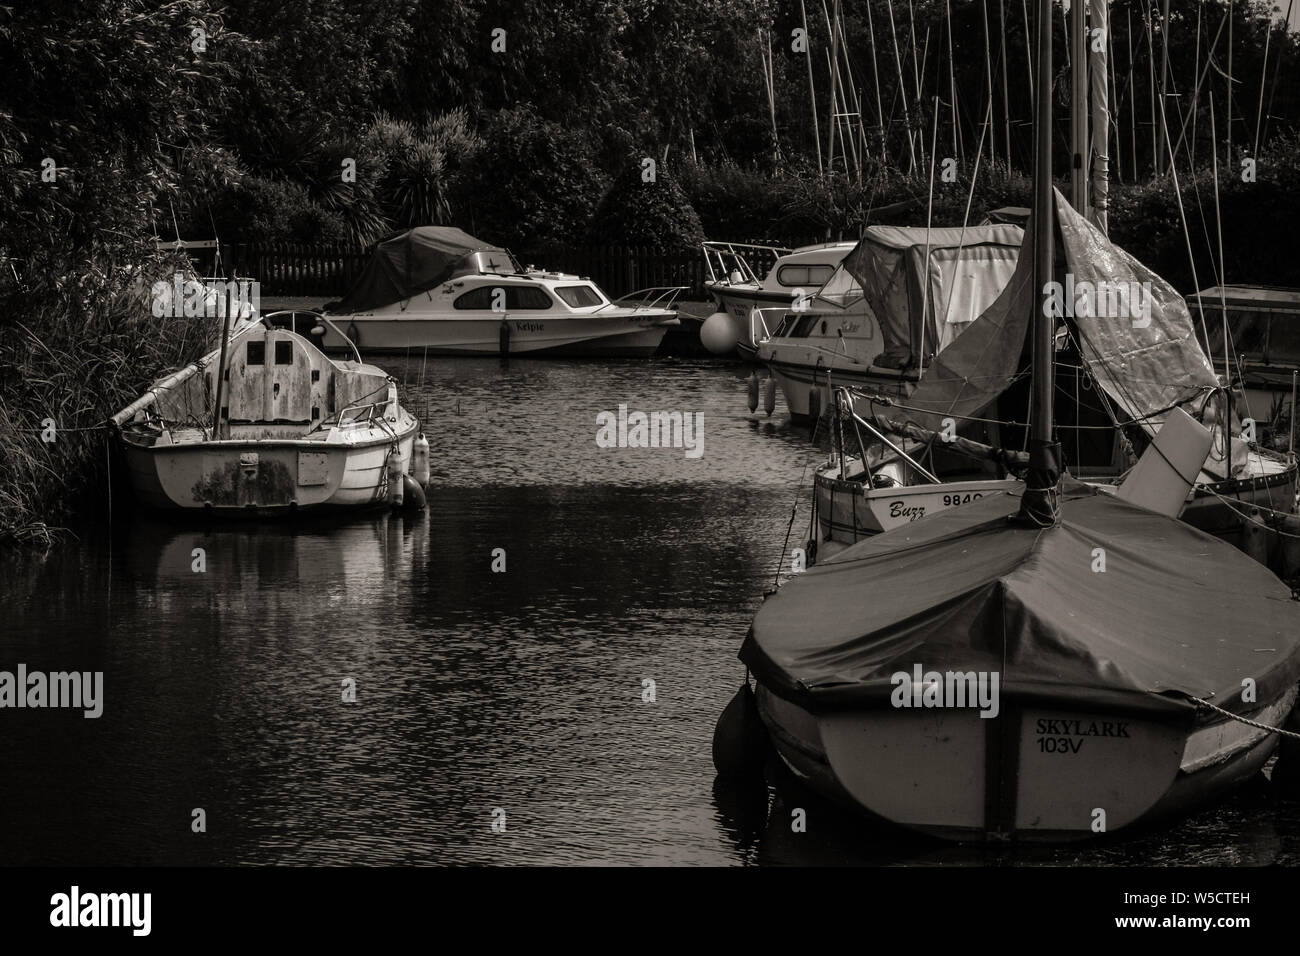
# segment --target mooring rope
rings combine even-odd
[[[1212,711],[1254,728],[1300,740],[1300,733],[1272,726],[1241,716],[1209,702],[1198,698],[1189,698],[1194,704]]]

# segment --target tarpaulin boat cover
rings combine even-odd
[[[1058,258],[1055,278],[1065,290],[1081,290],[1085,281],[1095,288],[1101,283],[1114,290],[1141,287],[1142,294],[1128,298],[1131,304],[1145,303],[1150,309],[1135,318],[1077,314],[1067,319],[1075,330],[1087,369],[1128,419],[1137,420],[1150,435],[1155,433],[1171,406],[1200,399],[1218,384],[1215,373],[1199,343],[1184,299],[1164,280],[1110,242],[1105,235],[1071,207],[1055,188],[1054,221],[1063,255]],[[1020,363],[1031,316],[1041,303],[1032,281],[1032,255],[1021,255],[1015,273],[994,303],[927,369],[906,404],[926,410],[911,417],[924,428],[939,429],[946,414],[978,415],[1024,371]],[[1032,250],[1032,225],[1024,234],[1025,250]]]
[[[876,363],[901,368],[917,366],[920,359],[945,347],[992,302],[1012,275],[1020,249],[1023,230],[1014,225],[1002,224],[949,228],[925,228],[872,225],[842,263],[844,268],[857,281],[882,330],[884,351]]]
[[[1020,506],[1019,492],[989,496],[866,540],[790,579],[758,612],[739,656],[768,689],[812,711],[890,706],[891,675],[902,670],[997,672],[1002,698],[1080,709],[1139,714],[1172,721],[1200,719],[1187,697],[1207,700],[1236,713],[1272,700],[1300,678],[1300,604],[1273,574],[1232,546],[1203,532],[1067,478],[1061,484],[1059,525],[1043,529],[1008,521]],[[1257,703],[1242,703],[1243,679],[1255,680]],[[1095,573],[1096,548],[1105,549],[1105,571]]]
[[[436,287],[451,276],[462,259],[471,253],[483,251],[499,253],[503,266],[511,261],[505,250],[478,239],[454,227],[427,226],[413,228],[387,237],[371,247],[369,260],[363,272],[343,300],[332,310],[340,314],[354,314],[399,302]]]

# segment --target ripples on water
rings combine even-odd
[[[67,711],[0,711],[0,857],[11,863],[651,863],[1282,863],[1300,860],[1300,810],[1263,786],[1247,788],[1213,810],[1134,839],[1076,848],[987,853],[881,832],[790,787],[746,795],[715,786],[709,749],[714,721],[743,677],[735,653],[764,590],[770,587],[797,496],[792,545],[807,533],[807,494],[795,496],[801,475],[821,455],[779,407],[771,420],[745,411],[745,367],[698,361],[627,362],[428,360],[396,358],[382,363],[405,383],[404,401],[425,420],[435,463],[427,514],[416,516],[368,515],[297,524],[176,525],[138,515],[40,558],[8,559],[1,568],[0,668],[105,670],[105,714],[95,721]],[[679,449],[598,449],[595,416],[621,403],[632,409],[704,413],[704,456],[692,461]],[[809,833],[789,832],[791,806],[809,807]],[[357,681],[357,704],[340,703],[340,681]],[[506,549],[507,574],[490,573],[492,549]],[[194,807],[207,811],[207,834],[189,830]],[[207,573],[190,570],[195,547],[206,549]],[[491,832],[492,810],[506,811],[506,833]],[[655,681],[656,702],[640,700],[646,678]]]

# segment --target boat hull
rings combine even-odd
[[[1228,719],[1195,729],[1119,714],[1083,712],[1036,703],[1012,704],[1004,700],[997,716],[985,719],[972,709],[865,709],[816,715],[758,686],[759,713],[781,760],[797,778],[823,795],[866,812],[869,816],[945,839],[967,842],[1003,841],[1054,842],[1077,840],[1115,831],[1193,807],[1257,773],[1276,747],[1277,736]],[[1250,716],[1272,726],[1280,726],[1296,702],[1296,687]]]
[[[821,412],[830,406],[833,387],[854,386],[890,397],[905,397],[914,389],[918,378],[915,372],[905,372],[872,366],[827,365],[771,359],[766,362],[783,395],[793,420],[804,423],[819,416]]]
[[[1198,528],[1240,547],[1244,545],[1245,513],[1254,507],[1288,513],[1294,512],[1296,505],[1297,479],[1297,465],[1293,462],[1286,467],[1273,473],[1216,483],[1212,487],[1213,491],[1201,489],[1195,491],[1180,515],[1181,519]]]
[[[227,440],[144,447],[124,441],[123,446],[129,479],[139,503],[153,510],[199,512],[263,517],[298,512],[365,508],[385,504],[388,490],[387,462],[392,436],[372,440],[328,442],[297,440]],[[408,473],[417,425],[412,418],[405,429],[396,433],[403,474]]]
[[[904,485],[885,488],[871,488],[861,481],[839,479],[819,472],[814,479],[815,501],[819,535],[819,557],[832,553],[822,549],[825,543],[845,547],[865,538],[947,509],[978,500],[988,495],[1004,493],[1023,487],[1017,479],[988,479],[920,485]]]
[[[778,292],[766,291],[753,287],[734,286],[718,283],[705,283],[706,290],[714,297],[718,311],[727,314],[733,325],[737,354],[746,359],[754,359],[757,354],[757,344],[766,336],[759,317],[754,314],[754,309],[790,308],[792,297],[789,291]]]
[[[503,349],[502,321],[509,327],[508,354],[541,354],[557,356],[648,357],[657,352],[667,331],[679,324],[673,312],[643,310],[624,315],[567,315],[562,318],[468,317],[464,318],[421,316],[417,314],[333,316],[331,320],[365,352],[393,353],[418,350],[429,355],[500,355]],[[324,343],[326,349],[342,349],[348,347],[336,331],[327,328]]]

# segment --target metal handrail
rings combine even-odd
[[[741,272],[747,282],[761,284],[761,278],[756,275],[746,259],[736,249],[757,250],[773,254],[775,260],[792,253],[792,249],[772,245],[737,243],[721,241],[703,241],[701,247],[710,281],[720,281],[714,270],[713,256],[717,256],[718,269],[725,275],[730,275],[723,257],[730,256]]]
[[[353,341],[328,318],[323,314],[314,310],[302,309],[293,309],[291,310],[279,310],[262,316],[262,320],[266,322],[278,316],[304,314],[312,316],[317,320],[325,324],[343,339],[351,348],[359,364],[364,363],[358,348]],[[297,334],[296,321],[295,317],[291,331]]]
[[[388,405],[387,401],[346,406],[338,415],[338,427],[351,426],[361,424],[369,424],[373,422],[376,408],[382,409]],[[363,421],[359,416],[345,422],[344,419],[348,412],[353,410],[366,411],[366,416]]]
[[[626,307],[652,309],[658,308],[671,309],[679,295],[683,292],[689,290],[689,286],[661,286],[659,287],[650,287],[625,294],[601,307],[596,310],[598,312],[607,307]],[[644,296],[651,293],[657,293],[654,299],[648,302],[632,303],[627,301],[637,296]]]

